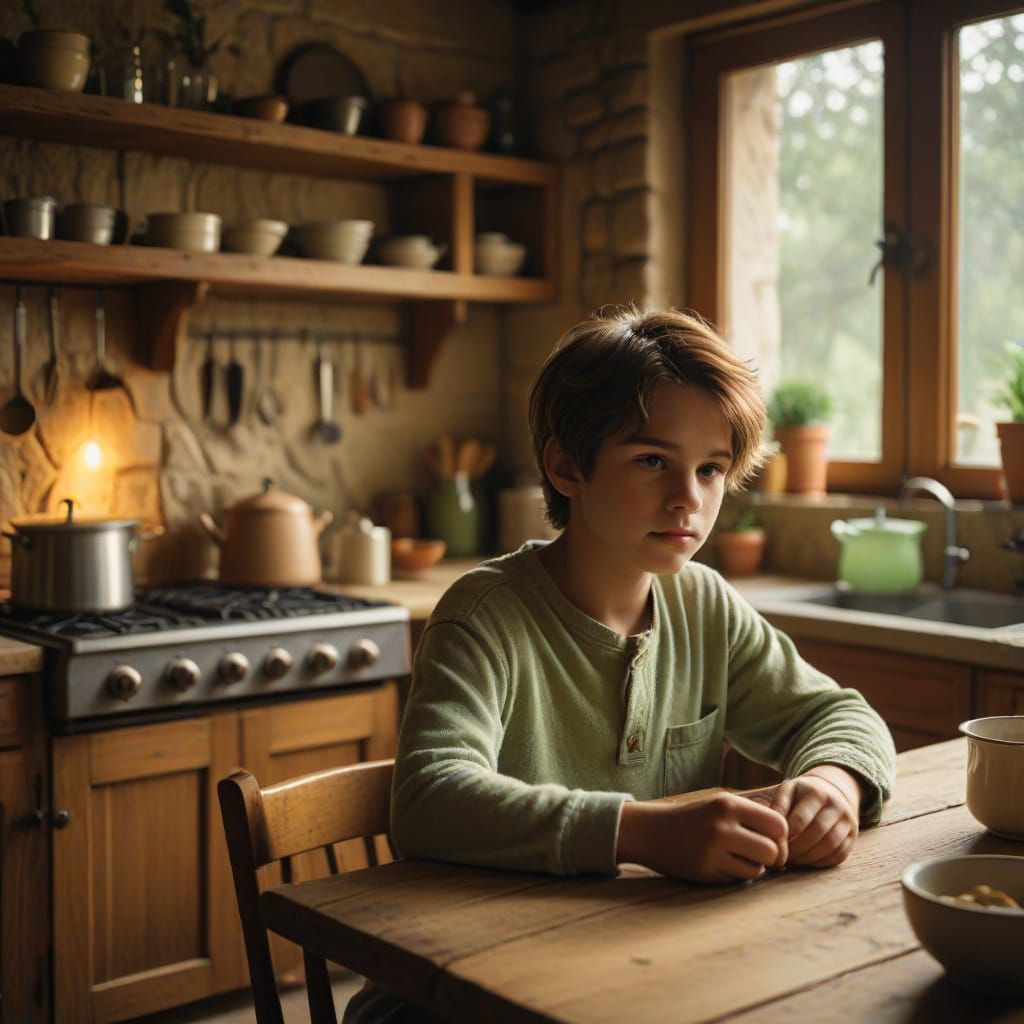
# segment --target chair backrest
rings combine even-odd
[[[280,860],[284,882],[291,882],[291,856],[323,848],[331,873],[339,873],[334,843],[362,838],[371,867],[378,863],[373,837],[388,834],[393,760],[383,760],[339,767],[295,778],[261,789],[253,774],[240,769],[218,782],[218,792],[255,1003],[258,1024],[283,1024],[267,932],[259,912],[259,868]]]

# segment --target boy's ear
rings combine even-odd
[[[544,468],[547,476],[553,487],[562,495],[569,498],[576,496],[579,492],[580,476],[572,460],[557,443],[554,439],[549,439],[544,449]]]

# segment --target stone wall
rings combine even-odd
[[[189,330],[199,334],[252,327],[279,327],[282,341],[260,344],[239,340],[234,352],[245,367],[246,401],[240,423],[229,430],[203,421],[199,400],[200,367],[210,351],[205,340],[183,344],[173,374],[151,372],[135,356],[146,344],[138,335],[130,290],[106,288],[108,362],[126,387],[92,396],[83,385],[94,364],[95,289],[62,287],[60,386],[54,406],[42,407],[39,372],[48,352],[45,286],[22,288],[29,315],[29,345],[24,376],[40,413],[36,428],[20,438],[0,437],[0,522],[25,513],[56,511],[65,496],[78,497],[89,512],[130,516],[167,525],[166,537],[145,544],[138,566],[142,580],[201,575],[214,565],[214,552],[194,523],[198,510],[217,513],[269,476],[311,503],[340,515],[349,507],[365,508],[378,491],[406,488],[424,494],[433,482],[422,455],[425,444],[442,432],[498,440],[502,431],[499,345],[501,322],[495,306],[472,307],[467,322],[452,333],[426,391],[397,390],[392,406],[355,415],[349,386],[356,359],[386,380],[404,378],[407,329],[401,304],[308,303],[250,297],[211,301],[193,310]],[[401,93],[430,103],[468,87],[483,97],[516,83],[516,18],[506,0],[466,0],[438,5],[398,0],[369,4],[259,0],[254,4],[208,4],[211,34],[241,48],[241,58],[223,49],[212,59],[225,91],[236,96],[269,91],[274,67],[296,45],[313,39],[333,43],[360,66],[376,99]],[[375,219],[378,235],[389,232],[387,195],[384,186],[268,173],[143,154],[52,144],[0,136],[0,198],[51,193],[62,202],[99,201],[124,208],[135,223],[151,211],[191,209],[218,211],[227,223],[239,216],[268,216],[294,222],[357,216]],[[135,4],[36,0],[44,26],[77,28],[113,40],[116,26],[167,25],[157,0]],[[376,339],[327,344],[326,353],[339,362],[336,393],[343,436],[339,445],[326,447],[310,437],[316,411],[313,369],[317,346],[306,332],[320,329]],[[12,316],[15,288],[0,286],[0,394],[7,396],[12,379]],[[254,415],[253,398],[274,372],[286,411],[272,427]],[[0,10],[0,36],[14,38],[30,24],[17,6]],[[103,463],[89,469],[83,455],[88,440],[99,443]],[[212,352],[220,365],[232,358],[229,343],[215,340]],[[7,579],[7,544],[0,549],[0,586]]]

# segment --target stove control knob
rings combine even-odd
[[[221,659],[218,669],[220,677],[228,684],[238,683],[245,679],[249,672],[250,667],[248,659],[241,652],[230,652]]]
[[[314,646],[309,654],[308,661],[309,668],[316,674],[323,674],[330,671],[336,667],[339,661],[339,655],[337,649],[332,644],[320,643]]]
[[[263,670],[266,676],[272,679],[280,679],[290,671],[294,663],[292,655],[285,649],[281,647],[276,647],[268,652],[263,663]]]
[[[115,666],[108,676],[106,682],[107,688],[110,694],[124,701],[128,701],[138,693],[142,685],[142,677],[138,670],[129,665],[124,664]]]
[[[199,666],[189,658],[182,657],[174,659],[166,666],[164,674],[169,683],[179,691],[184,692],[197,684],[202,676]]]
[[[351,670],[359,670],[368,668],[379,661],[381,653],[379,646],[372,639],[364,638],[356,642],[349,651],[347,658],[347,667]]]

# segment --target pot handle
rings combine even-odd
[[[32,548],[32,541],[26,536],[5,531],[0,531],[1,535],[11,541],[12,550],[16,545],[20,545],[23,549],[28,550]]]
[[[154,524],[145,526],[132,536],[129,541],[129,551],[134,554],[141,542],[146,541],[160,537],[165,533],[165,529],[163,525]]]
[[[314,531],[317,536],[321,534],[325,527],[329,525],[334,519],[333,513],[329,510],[322,510],[313,514],[313,521]]]
[[[205,531],[212,541],[220,547],[224,542],[224,535],[222,530],[208,513],[202,511],[198,516],[198,520]]]
[[[842,543],[848,536],[854,535],[858,532],[855,528],[851,527],[846,521],[837,519],[832,521],[830,525],[831,534]]]

